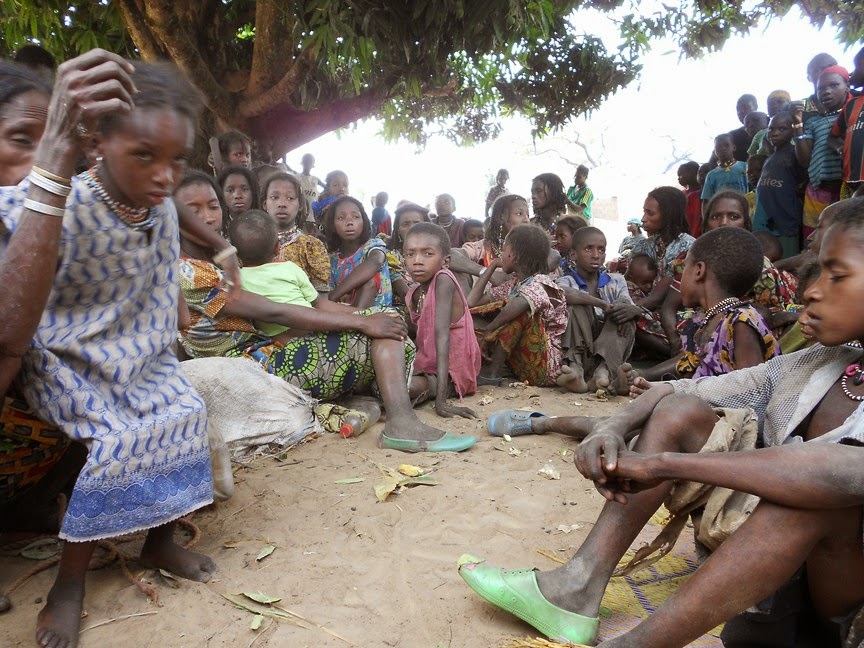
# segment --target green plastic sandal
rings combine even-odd
[[[441,438],[433,441],[416,440],[392,438],[382,433],[380,439],[380,447],[382,448],[414,453],[419,452],[461,452],[474,446],[477,441],[476,437],[468,435],[460,436],[445,432]]]

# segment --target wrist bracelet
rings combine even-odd
[[[31,171],[41,176],[62,184],[66,185],[71,186],[71,178],[65,178],[58,175],[52,173],[35,165],[31,167]]]
[[[212,258],[213,262],[221,265],[224,261],[231,257],[237,255],[237,248],[233,246],[230,246],[215,253]]]
[[[65,209],[56,207],[26,198],[23,204],[24,208],[47,215],[48,215],[63,219],[65,213]]]
[[[71,185],[65,185],[43,176],[32,170],[28,175],[28,177],[32,184],[37,186],[52,194],[66,198],[71,192]]]
[[[802,135],[798,135],[794,136],[794,139],[797,141],[808,139],[808,136],[803,134]]]

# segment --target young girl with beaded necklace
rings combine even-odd
[[[57,578],[37,619],[37,642],[43,646],[75,645],[78,639],[86,571],[98,540],[148,530],[138,563],[199,581],[207,581],[216,569],[211,559],[173,544],[173,534],[178,518],[212,502],[212,481],[204,404],[179,369],[174,349],[178,327],[178,229],[195,238],[219,261],[231,260],[229,278],[237,282],[235,251],[191,212],[177,211],[169,195],[183,171],[194,142],[200,97],[174,67],[129,62],[97,49],[60,66],[45,130],[28,184],[0,190],[0,216],[13,237],[2,251],[7,261],[26,240],[35,213],[43,222],[48,215],[56,226],[52,249],[38,268],[20,268],[18,273],[42,274],[29,280],[30,294],[44,305],[43,315],[23,358],[17,380],[22,397],[47,421],[87,447],[87,457],[73,489],[59,533],[64,542]],[[78,178],[68,177],[84,143],[92,141],[100,162]],[[40,295],[41,286],[50,285],[50,294]]]
[[[529,222],[529,209],[526,199],[516,194],[506,194],[497,198],[492,205],[490,216],[486,224],[485,234],[482,240],[465,244],[461,247],[467,254],[470,260],[484,267],[488,267],[494,259],[500,259],[504,241],[508,233],[515,227]]]
[[[681,302],[690,308],[701,307],[705,314],[694,334],[692,344],[686,338],[682,344],[684,351],[677,356],[656,366],[640,372],[633,385],[638,390],[646,386],[646,381],[663,379],[694,378],[723,374],[762,363],[780,353],[778,344],[760,313],[748,303],[741,300],[759,277],[762,270],[762,254],[759,242],[752,233],[742,228],[724,227],[704,233],[692,246],[686,256],[680,288]]]

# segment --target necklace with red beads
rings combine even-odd
[[[138,231],[146,231],[152,229],[156,221],[156,210],[145,207],[136,208],[125,205],[114,199],[109,195],[97,173],[98,165],[82,173],[80,177],[84,180],[88,187],[92,189],[97,196],[121,222],[132,229]]]

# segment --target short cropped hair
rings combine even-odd
[[[832,205],[832,213],[831,224],[828,231],[836,230],[846,232],[855,233],[864,240],[864,196],[855,196]]]
[[[252,144],[252,140],[246,135],[236,130],[230,130],[217,136],[220,153],[224,156],[228,155],[232,146],[236,144],[247,145],[251,148]]]
[[[692,263],[703,262],[708,270],[714,274],[720,287],[735,296],[743,296],[751,289],[761,274],[763,266],[763,253],[759,242],[751,232],[737,227],[722,227],[705,233],[694,242],[689,251]]]
[[[229,227],[229,232],[232,244],[236,247],[238,257],[245,266],[259,266],[273,261],[275,248],[277,243],[277,232],[275,220],[265,211],[257,209],[250,209],[234,218]]]
[[[524,224],[513,228],[508,234],[505,240],[511,247],[516,257],[515,264],[520,273],[529,276],[548,273],[548,258],[551,247],[548,235],[541,227],[531,224]]]
[[[406,235],[406,242],[409,237],[419,235],[427,235],[436,239],[443,255],[447,256],[451,254],[451,242],[448,233],[440,226],[434,223],[428,222],[420,222],[411,227]]]
[[[587,177],[589,173],[589,169],[586,165],[582,164],[581,164],[577,166],[576,173],[585,175]]]
[[[647,270],[656,274],[658,270],[656,260],[646,253],[638,253],[631,256],[628,266],[628,268],[632,267],[638,261],[644,261]]]
[[[770,232],[762,230],[764,231],[753,232],[759,242],[764,256],[770,259],[777,259],[782,258],[783,254],[782,245],[778,237]]]
[[[582,243],[586,239],[591,236],[600,235],[605,239],[605,234],[598,228],[591,226],[587,226],[581,228],[575,232],[574,232],[571,245],[572,249],[576,249],[577,245]]]

